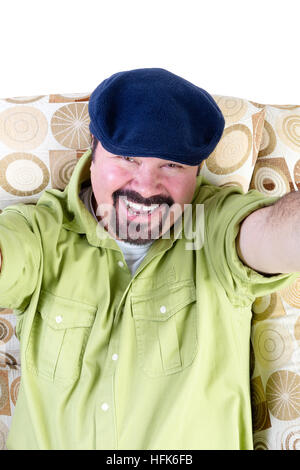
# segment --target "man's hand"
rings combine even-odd
[[[274,274],[294,272],[300,272],[300,192],[296,191],[285,195],[274,204],[270,206],[259,209],[252,213],[242,222],[237,240],[237,248],[238,254],[243,263],[256,271],[267,274]]]

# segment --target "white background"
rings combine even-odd
[[[299,1],[293,0],[136,0],[1,0],[0,13],[0,98],[55,93],[83,93],[92,91],[103,79],[118,71],[144,67],[162,67],[181,76],[212,93],[239,97],[270,104],[300,104],[300,50]]]

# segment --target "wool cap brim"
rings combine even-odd
[[[209,93],[188,81],[162,68],[143,68],[115,73],[103,81],[92,93],[89,101],[90,131],[101,143],[106,150],[116,155],[147,157],[156,157],[188,165],[198,165],[212,153],[221,138],[224,128],[225,122],[221,111]]]

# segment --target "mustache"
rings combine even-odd
[[[146,199],[142,198],[139,193],[136,192],[132,190],[118,190],[113,193],[112,198],[113,196],[114,205],[116,205],[117,201],[120,196],[125,197],[129,200],[135,203],[140,204],[147,206],[153,205],[156,204],[166,204],[170,207],[174,204],[174,200],[170,197],[158,195],[155,195],[150,198]]]

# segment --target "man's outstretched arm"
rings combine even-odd
[[[237,240],[237,249],[240,259],[251,268],[259,272],[269,274],[274,274],[296,272],[300,272],[300,192],[296,191],[288,194],[279,199],[275,204],[257,210],[252,213],[242,222]]]

